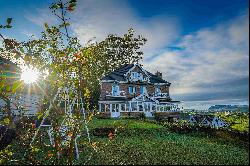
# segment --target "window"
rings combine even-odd
[[[147,91],[146,86],[140,86],[140,94],[146,93]]]
[[[134,87],[130,86],[129,87],[129,92],[131,95],[132,92],[132,88]]]
[[[136,87],[130,86],[129,87],[129,93],[132,94],[136,93]]]
[[[156,86],[155,89],[155,93],[157,94],[161,93],[160,87],[158,86]]]
[[[142,81],[143,80],[143,76],[142,73],[135,72],[131,72],[131,74],[130,79],[134,81],[138,81],[138,80]]]
[[[137,78],[138,77],[138,73],[136,72],[131,72],[131,74],[133,78]]]
[[[126,108],[126,104],[121,104],[121,111],[126,111],[125,108]]]
[[[116,84],[112,86],[112,96],[119,96],[119,85]]]

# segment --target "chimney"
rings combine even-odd
[[[162,73],[158,71],[155,73],[156,76],[162,78]]]

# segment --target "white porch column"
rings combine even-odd
[[[119,112],[121,112],[121,104],[119,104]]]
[[[110,104],[110,112],[112,112],[112,104]]]
[[[99,112],[101,112],[101,103],[99,103]]]
[[[150,103],[150,112],[152,112],[152,103]]]
[[[139,106],[137,101],[137,110],[139,113]]]
[[[145,112],[144,102],[142,102],[143,112]]]
[[[104,104],[104,112],[107,112],[107,104]]]
[[[132,109],[131,106],[132,108],[131,103],[129,100],[129,109],[130,113]]]

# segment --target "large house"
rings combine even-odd
[[[179,101],[173,101],[170,97],[169,92],[169,88],[171,83],[163,79],[162,78],[162,73],[158,72],[155,75],[149,72],[142,68],[141,64],[127,64],[122,66],[118,69],[112,72],[101,79],[101,93],[99,103],[99,112],[103,113],[104,112],[108,113],[112,117],[118,117],[122,116],[131,115],[131,113],[139,113],[143,112],[146,117],[154,117],[154,112],[169,113],[177,113],[179,110],[178,105]]]

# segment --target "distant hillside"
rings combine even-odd
[[[248,112],[249,110],[249,106],[247,105],[215,105],[213,106],[212,106],[207,110],[212,111],[233,111],[240,110],[242,112]]]

